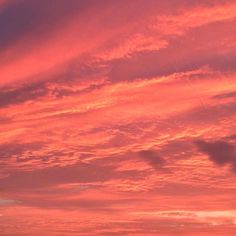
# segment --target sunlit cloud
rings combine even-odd
[[[165,1],[145,0],[129,1],[65,0],[55,2],[34,0],[0,1],[0,170],[0,234],[24,236],[39,235],[61,236],[76,235],[167,235],[200,236],[233,235],[236,228],[235,172],[236,128],[236,72],[235,68],[236,52],[235,38],[236,6],[234,1]]]
[[[178,211],[169,211],[149,212],[137,212],[133,214],[135,214],[146,217],[157,217],[170,219],[187,220],[194,221],[211,224],[212,225],[236,224],[236,211],[232,210],[233,211],[195,211],[182,210]]]

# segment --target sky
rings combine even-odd
[[[72,0],[0,0],[0,236],[149,236],[233,236],[236,231],[236,42],[236,0]]]

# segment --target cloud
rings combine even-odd
[[[0,108],[6,107],[11,105],[15,105],[27,101],[36,99],[47,94],[47,89],[43,86],[38,85],[40,84],[32,84],[30,85],[24,86],[19,88],[11,89],[2,89],[0,93]]]
[[[159,16],[155,19],[157,23],[152,26],[157,29],[160,33],[168,35],[180,35],[192,28],[200,27],[215,22],[228,21],[235,18],[236,14],[235,15],[236,4],[231,2],[225,3],[224,4],[223,0],[221,5],[216,4],[208,5],[209,4],[206,0],[206,5],[200,3],[198,7],[193,7],[187,11],[184,9],[179,10],[177,14]]]
[[[101,87],[104,85],[104,79],[100,81],[90,81],[86,80],[85,76],[78,75],[79,71],[76,75],[71,71],[68,71],[72,68],[67,68],[67,72],[56,74],[49,79],[44,81],[25,83],[21,85],[15,86],[5,87],[1,89],[0,94],[0,109],[8,107],[14,105],[19,105],[22,103],[30,101],[34,103],[41,98],[44,99],[49,96],[52,99],[57,99],[62,98],[68,96],[79,95],[82,93],[88,93]],[[63,77],[65,73],[66,73],[66,84]],[[76,79],[72,79],[76,77]],[[83,77],[83,79],[80,78]]]
[[[234,91],[232,92],[225,93],[219,94],[214,96],[213,98],[218,99],[223,99],[232,98],[236,99],[236,92]]]
[[[157,51],[144,51],[134,54],[127,58],[123,58],[119,60],[110,61],[111,69],[108,77],[113,81],[118,81],[125,80],[125,81],[143,78],[148,78],[158,76],[166,76],[174,73],[183,72],[194,70],[207,65],[215,70],[225,72],[235,72],[234,60],[236,60],[235,45],[231,49],[227,40],[232,40],[232,30],[233,32],[236,19],[231,22],[224,22],[207,25],[198,29],[194,29],[181,36],[169,40],[168,46]],[[206,42],[212,42],[207,47]],[[211,34],[207,34],[207,32],[211,32]]]
[[[5,50],[16,43],[21,40],[25,40],[26,36],[29,37],[26,39],[33,42],[37,37],[37,39],[42,39],[49,36],[55,28],[63,22],[71,18],[74,14],[78,14],[78,12],[82,12],[92,1],[80,1],[70,0],[70,5],[66,0],[61,0],[57,1],[57,4],[53,3],[43,0],[39,1],[23,0],[18,1],[14,0],[7,4],[6,4],[0,12],[0,33],[1,37],[0,42],[0,51]]]
[[[139,157],[141,157],[156,170],[161,169],[165,163],[165,160],[160,156],[159,156],[157,152],[153,150],[144,150],[137,153],[141,156]]]
[[[228,164],[232,167],[233,171],[236,171],[236,154],[234,145],[224,141],[221,141],[207,142],[203,140],[199,140],[195,142],[199,150],[200,151],[208,155],[211,161],[212,161],[218,165],[221,166]]]
[[[234,210],[226,210],[214,211],[210,210],[206,211],[182,210],[178,210],[174,211],[167,211],[147,212],[139,212],[145,217],[152,216],[158,218],[181,219],[190,220],[194,222],[202,222],[206,223],[219,225],[224,224],[230,224],[234,225],[236,221],[236,211]]]
[[[3,206],[11,205],[19,203],[19,202],[14,200],[8,199],[0,199],[0,207]]]
[[[32,142],[30,143],[8,143],[0,144],[0,157],[1,159],[6,158],[6,159],[11,157],[13,156],[17,156],[17,159],[20,158],[20,157],[24,152],[29,151],[38,150],[42,148],[44,144],[41,142]]]
[[[210,229],[213,235],[221,234],[224,230],[215,233],[219,228],[206,224],[212,221],[198,222],[200,210],[210,211],[219,218],[217,211],[226,211],[235,207],[235,175],[225,172],[225,168],[215,168],[211,161],[219,166],[229,166],[235,169],[235,131],[236,127],[235,76],[236,47],[235,40],[235,2],[226,0],[205,1],[191,0],[171,0],[167,1],[145,0],[128,1],[88,0],[60,0],[56,1],[40,0],[0,0],[0,141],[0,193],[2,197],[3,221],[0,232],[5,235],[68,235],[72,234],[91,235],[160,235],[206,235]],[[146,218],[140,212],[158,212],[170,211],[157,219],[151,214]],[[16,203],[7,204],[6,199],[15,199]],[[196,145],[200,153],[196,156]],[[194,143],[197,136],[202,138]],[[226,230],[229,236],[234,234]],[[13,226],[9,228],[10,219]],[[134,216],[132,212],[140,213]]]
[[[104,181],[112,179],[133,178],[138,178],[139,176],[138,171],[116,171],[114,166],[101,164],[89,164],[80,162],[82,163],[60,167],[53,167],[40,169],[36,170],[26,171],[18,171],[10,172],[6,178],[0,179],[0,184],[2,188],[7,190],[21,189],[34,189],[41,188],[58,185],[58,184],[73,183],[88,183],[95,182]]]

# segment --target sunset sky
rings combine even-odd
[[[0,236],[196,236],[236,236],[236,0],[0,0]]]

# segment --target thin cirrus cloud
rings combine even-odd
[[[236,33],[235,28],[236,6],[234,1],[187,1],[183,0],[157,1],[99,1],[95,0],[83,1],[58,1],[21,0],[17,1],[0,1],[0,166],[0,232],[4,235],[130,235],[176,235],[191,236],[232,235],[235,230],[235,140],[236,126],[235,73]]]

